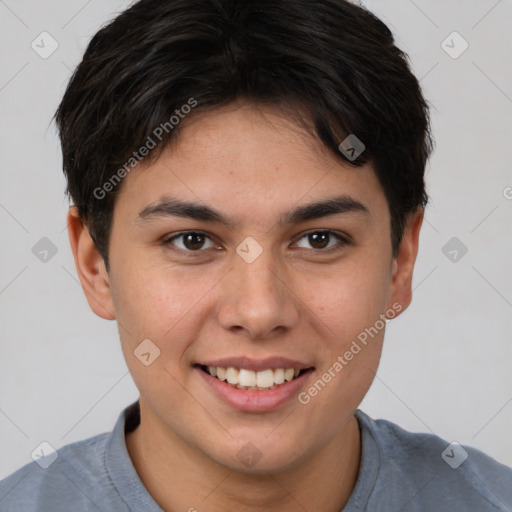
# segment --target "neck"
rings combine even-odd
[[[311,458],[288,470],[261,474],[239,472],[218,464],[202,452],[193,448],[152,420],[144,421],[151,416],[144,414],[141,405],[141,423],[134,431],[126,435],[127,449],[140,479],[162,509],[192,511],[206,509],[210,512],[221,512],[234,509],[240,512],[295,512],[299,510],[321,510],[327,512],[339,512],[347,502],[356,483],[361,455],[360,433],[357,421],[353,416],[335,437]]]

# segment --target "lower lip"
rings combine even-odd
[[[261,390],[244,390],[236,388],[225,382],[213,377],[199,368],[200,367],[194,367],[204,381],[216,394],[233,408],[245,412],[265,412],[274,410],[278,408],[299,392],[314,369],[309,369],[298,377],[292,380],[277,386],[276,388],[265,391]]]

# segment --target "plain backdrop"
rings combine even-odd
[[[505,464],[512,465],[512,235],[512,68],[510,58],[512,47],[512,0],[369,0],[364,3],[390,26],[400,47],[407,52],[432,108],[433,130],[437,145],[426,174],[431,203],[427,210],[414,277],[414,298],[410,309],[388,325],[382,361],[375,382],[360,408],[375,418],[386,418],[411,431],[433,432],[447,440],[475,446]],[[77,278],[66,229],[67,202],[58,141],[51,120],[73,70],[79,62],[86,44],[99,27],[130,3],[123,0],[0,0],[0,141],[1,145],[0,218],[1,241],[0,286],[0,479],[31,460],[31,452],[44,440],[57,447],[111,430],[121,410],[139,396],[125,364],[115,323],[100,319],[90,311]],[[46,262],[39,261],[32,249],[46,236],[58,251]],[[43,59],[31,46],[46,37],[45,52],[58,43],[55,53]]]

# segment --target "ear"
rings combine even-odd
[[[67,218],[69,239],[74,258],[76,269],[83,289],[90,307],[96,315],[107,320],[111,320],[115,319],[115,312],[111,295],[109,277],[102,257],[98,251],[90,235],[87,227],[80,218],[78,214],[78,207],[72,206],[68,212]]]
[[[388,307],[395,303],[399,303],[402,307],[401,313],[410,305],[412,298],[412,276],[418,250],[420,231],[424,216],[424,212],[422,208],[418,208],[415,213],[409,216],[399,248],[397,255],[393,260],[393,274],[391,284],[391,292]]]

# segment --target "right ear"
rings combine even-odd
[[[96,315],[107,320],[111,320],[115,319],[115,311],[113,304],[110,287],[109,276],[106,270],[104,261],[90,235],[88,227],[84,224],[78,214],[78,209],[75,205],[68,210],[67,220],[69,239],[73,255],[78,276],[90,307]]]

